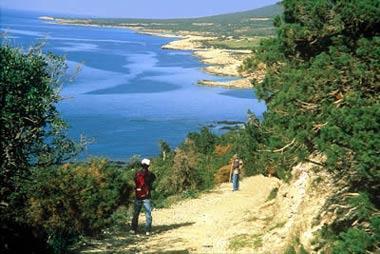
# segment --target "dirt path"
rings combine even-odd
[[[262,176],[246,177],[240,184],[240,191],[232,192],[230,184],[223,184],[209,193],[204,194],[197,199],[187,200],[179,203],[170,208],[154,210],[152,214],[153,218],[153,233],[150,237],[142,236],[128,236],[124,235],[114,236],[113,241],[105,242],[103,246],[99,246],[95,249],[84,251],[88,253],[104,252],[121,253],[220,253],[232,252],[228,248],[232,237],[239,235],[252,234],[253,229],[256,228],[253,217],[260,216],[252,212],[264,204],[271,190],[279,185],[279,180],[275,178],[270,178]],[[143,224],[145,221],[144,215],[141,215],[139,223]]]

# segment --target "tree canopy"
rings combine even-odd
[[[278,30],[277,36],[263,42],[255,51],[255,56],[245,61],[245,70],[254,71],[258,64],[264,62],[267,68],[266,80],[256,86],[258,96],[266,101],[268,106],[261,130],[265,135],[265,141],[261,143],[261,149],[268,152],[264,157],[268,160],[280,171],[308,158],[312,153],[322,153],[327,156],[326,167],[340,177],[346,179],[351,191],[368,193],[368,201],[372,210],[380,203],[378,194],[380,179],[379,167],[380,163],[380,136],[380,107],[379,103],[380,89],[380,2],[373,0],[350,1],[346,0],[337,1],[321,0],[305,1],[283,0],[284,14],[274,20]],[[340,232],[358,218],[354,217],[335,228],[335,232]],[[358,222],[368,221],[371,212],[366,219],[362,218]],[[366,248],[371,249],[371,243]],[[347,201],[341,198],[341,202]]]
[[[62,79],[66,66],[62,58],[50,54],[46,55],[34,49],[25,54],[22,50],[6,46],[0,47],[0,120],[1,130],[0,134],[1,192],[1,202],[9,203],[9,195],[18,188],[18,180],[29,176],[28,168],[32,166],[56,164],[63,161],[73,155],[78,148],[74,142],[66,138],[65,132],[66,124],[59,116],[55,105],[60,100],[59,91]]]

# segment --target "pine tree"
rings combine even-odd
[[[326,167],[340,178],[345,178],[352,192],[366,193],[370,205],[366,206],[370,212],[364,217],[353,216],[330,230],[335,234],[344,231],[357,219],[358,230],[363,230],[364,225],[377,214],[373,211],[379,210],[380,156],[380,107],[379,103],[380,87],[380,2],[375,0],[348,1],[310,0],[301,1],[284,0],[284,14],[274,21],[278,30],[277,37],[264,41],[255,51],[255,56],[245,61],[245,69],[252,72],[259,63],[265,62],[267,69],[266,78],[261,84],[257,84],[257,95],[267,102],[268,107],[261,131],[266,134],[264,156],[280,171],[308,158],[313,153],[318,152],[327,155]],[[365,250],[374,250],[375,243],[370,241]],[[368,230],[370,237],[375,237],[375,231]],[[352,238],[337,237],[337,242]],[[340,197],[341,202],[350,202]],[[363,203],[356,203],[356,207]]]

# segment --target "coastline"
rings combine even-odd
[[[243,74],[239,72],[239,69],[245,59],[251,56],[252,50],[242,50],[222,49],[207,47],[209,48],[204,47],[202,42],[217,39],[216,37],[196,35],[187,35],[180,39],[171,42],[162,46],[163,49],[180,50],[191,50],[195,56],[199,58],[201,62],[202,62],[208,65],[202,69],[204,71],[213,74],[223,76],[230,76],[239,78],[240,79],[229,81],[223,81],[201,80],[197,81],[199,85],[210,86],[215,86],[227,88],[244,89],[252,88],[252,78],[244,76]]]
[[[247,76],[240,72],[239,69],[245,59],[251,56],[252,50],[224,49],[203,46],[203,42],[218,39],[214,36],[202,35],[182,31],[175,33],[165,30],[161,30],[145,29],[141,26],[121,25],[100,25],[87,23],[83,23],[82,19],[80,24],[77,20],[70,20],[45,16],[43,16],[38,18],[49,23],[61,25],[70,25],[83,26],[100,27],[119,28],[132,30],[138,33],[168,38],[176,38],[178,39],[161,46],[162,49],[179,50],[189,50],[207,66],[203,68],[203,71],[216,75],[237,77],[239,79],[228,81],[198,80],[198,85],[239,89],[248,89],[253,87],[253,81],[261,82],[263,80],[265,72],[265,66],[258,71],[253,75]]]

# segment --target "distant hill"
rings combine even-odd
[[[90,24],[99,25],[120,26],[129,27],[134,29],[154,32],[154,31],[174,33],[187,33],[207,35],[220,36],[246,37],[259,36],[269,36],[274,34],[273,18],[282,13],[283,8],[280,2],[276,4],[252,10],[205,17],[177,19],[158,19],[114,18],[75,19],[60,19],[60,23]]]
[[[277,3],[278,4],[275,4],[256,9],[252,10],[245,11],[233,13],[225,14],[218,15],[205,17],[197,18],[197,20],[202,21],[214,21],[225,22],[230,21],[243,20],[249,18],[272,18],[276,16],[281,14],[283,12],[283,8],[281,4]]]
[[[251,18],[272,18],[282,13],[283,9],[281,3],[271,5],[267,6],[256,9],[246,11],[216,15],[203,17],[193,18],[187,18],[165,19],[141,19],[135,18],[131,19],[127,18],[114,18],[104,19],[100,18],[95,20],[108,20],[132,22],[136,21],[153,22],[165,23],[182,22],[219,22],[223,23],[234,22],[243,20]]]

